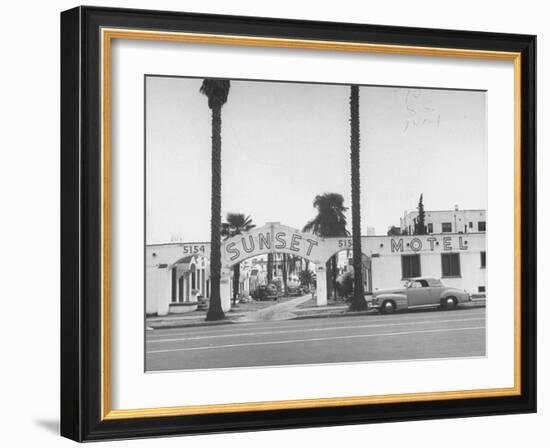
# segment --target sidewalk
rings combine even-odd
[[[251,311],[232,309],[226,313],[226,319],[220,321],[206,322],[206,312],[193,312],[193,315],[172,315],[147,318],[147,330],[174,328],[204,326],[245,323],[299,319],[345,317],[378,314],[377,310],[372,308],[362,312],[348,312],[349,304],[320,307],[311,307],[299,308],[300,305],[311,299],[310,295],[306,295],[268,306],[262,309]],[[463,309],[486,307],[486,298],[481,298],[459,305]]]
[[[163,329],[203,326],[217,325],[232,324],[234,318],[244,315],[237,310],[231,310],[226,313],[226,319],[219,321],[206,321],[206,311],[202,312],[194,312],[189,315],[172,315],[148,317],[146,319],[146,330]]]
[[[308,307],[299,309],[295,311],[296,316],[295,319],[306,319],[315,318],[357,316],[379,314],[378,309],[371,308],[364,311],[348,311],[349,305],[334,305],[326,307]],[[479,299],[459,305],[459,309],[481,308],[486,306],[486,299]],[[410,309],[408,312],[425,311],[427,308]]]
[[[283,298],[273,304],[269,302],[255,301],[246,303],[242,303],[238,306],[225,313],[226,319],[220,321],[206,322],[206,311],[196,311],[186,314],[147,317],[146,322],[146,326],[148,330],[159,329],[216,325],[221,325],[242,322],[249,322],[281,320],[287,320],[296,316],[291,311],[301,304],[311,299],[311,294],[294,298]]]

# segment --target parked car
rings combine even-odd
[[[254,299],[259,300],[277,300],[278,296],[278,291],[276,286],[272,284],[267,285],[263,284],[258,286],[254,293]]]
[[[287,294],[290,296],[300,296],[304,294],[305,293],[304,290],[303,286],[299,285],[288,285],[287,288]]]
[[[445,286],[440,279],[423,277],[406,279],[403,288],[373,291],[371,305],[382,313],[387,314],[400,310],[422,307],[438,306],[444,309],[454,309],[461,303],[471,301],[471,297],[468,291]]]

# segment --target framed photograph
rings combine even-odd
[[[535,36],[89,7],[79,7],[61,13],[61,125],[62,217],[61,434],[78,441],[536,412],[536,269]]]

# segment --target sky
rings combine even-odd
[[[222,109],[222,217],[231,212],[250,215],[257,227],[272,221],[300,229],[317,214],[311,203],[316,195],[329,192],[341,193],[347,206],[351,206],[350,163],[349,86],[341,85],[232,80],[228,100]],[[423,193],[425,210],[453,209],[456,204],[463,209],[487,209],[487,191],[486,92],[400,87],[360,86],[361,211],[362,233],[366,234],[367,226],[374,227],[376,234],[386,234],[389,225],[397,225],[404,212],[416,209],[419,195]],[[198,92],[203,79],[147,76],[146,81],[146,243],[181,241],[208,241],[210,236],[210,195],[211,113],[205,97]],[[347,210],[348,222],[351,230],[351,210]]]

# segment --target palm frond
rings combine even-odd
[[[227,213],[226,217],[226,221],[222,223],[222,228],[221,232],[222,236],[226,239],[241,234],[250,230],[256,226],[252,222],[252,218],[241,213]]]
[[[306,224],[303,229],[304,232],[310,232],[323,237],[331,237],[348,236],[347,221],[345,214],[348,209],[344,204],[344,199],[342,195],[338,193],[325,193],[315,197],[313,201],[313,205],[317,210],[317,216]]]
[[[315,219],[310,221],[303,227],[303,232],[313,232],[314,227],[315,229],[315,223],[316,225]]]
[[[230,87],[230,81],[227,79],[222,79],[208,78],[203,80],[203,82],[200,88],[200,93],[204,94],[208,99],[208,105],[210,109],[223,106],[227,101],[229,91]]]

